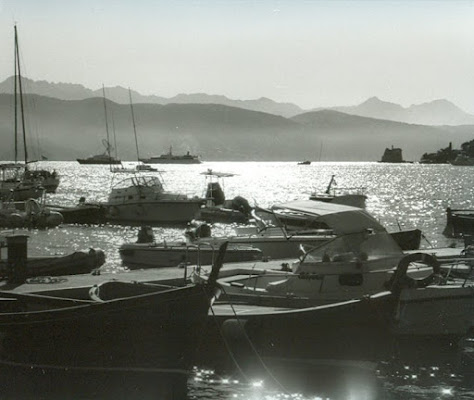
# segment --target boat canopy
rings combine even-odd
[[[135,186],[136,187],[140,186],[141,187],[155,187],[162,188],[163,186],[162,180],[157,176],[144,176],[136,174],[136,175],[132,176],[120,181],[114,185],[113,189],[119,189],[131,187]]]
[[[386,229],[373,217],[364,210],[359,208],[337,204],[321,202],[310,200],[301,200],[291,202],[272,205],[271,209],[275,214],[278,219],[286,218],[305,219],[312,222],[317,222],[327,226],[337,235],[341,235],[359,232],[366,230],[371,230],[375,232],[386,232]]]
[[[323,262],[343,262],[364,261],[376,258],[401,257],[405,254],[392,237],[387,232],[377,233],[370,233],[366,231],[340,236],[321,245],[311,248],[308,246],[304,246],[305,253],[298,268],[295,268],[295,272],[301,269],[301,264],[309,264]]]

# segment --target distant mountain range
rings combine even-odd
[[[425,125],[459,125],[474,124],[474,116],[465,112],[452,103],[444,99],[437,100],[405,108],[397,104],[383,101],[376,97],[372,97],[366,101],[356,106],[336,107],[330,109],[349,114],[373,118]]]
[[[144,95],[132,90],[133,103],[145,103],[165,105],[170,104],[217,104],[249,110],[283,116],[287,119],[308,111],[318,111],[324,109],[329,109],[353,115],[379,119],[424,125],[459,125],[474,124],[474,115],[465,112],[449,101],[442,99],[407,107],[380,100],[375,96],[358,105],[320,108],[312,110],[304,110],[296,104],[276,102],[267,98],[263,98],[252,100],[234,100],[221,95],[211,95],[203,93],[187,94],[179,94],[170,98],[161,97],[156,95]],[[35,94],[65,100],[83,100],[96,97],[102,97],[102,89],[92,90],[78,84],[64,83],[55,83],[44,81],[36,81],[24,78],[25,93]],[[119,104],[129,104],[128,88],[117,86],[106,88],[106,95],[108,99]],[[13,90],[13,76],[0,83],[0,93],[12,94]]]
[[[170,104],[219,104],[224,105],[289,117],[290,117],[305,111],[296,105],[289,103],[279,103],[267,98],[262,98],[254,100],[233,100],[221,95],[211,95],[203,93],[187,94],[179,94],[170,98],[166,98],[154,95],[144,95],[132,90],[133,103]],[[64,83],[56,83],[44,81],[36,81],[24,78],[25,93],[34,94],[66,100],[81,100],[96,97],[102,97],[102,89],[92,90],[78,84]],[[119,104],[129,104],[129,89],[119,86],[105,88],[107,98]],[[4,81],[0,83],[0,93],[13,93],[13,77],[9,77]]]
[[[167,152],[171,145],[175,154],[183,154],[187,151],[199,155],[206,161],[220,160],[291,161],[311,160],[332,161],[379,161],[385,148],[391,146],[402,147],[405,160],[419,160],[423,153],[436,151],[452,142],[455,149],[463,142],[474,139],[474,126],[425,126],[351,115],[333,110],[310,111],[288,118],[277,115],[218,104],[151,104],[141,103],[134,106],[141,156],[159,155]],[[52,160],[72,160],[103,152],[102,140],[106,137],[103,98],[96,97],[79,100],[62,100],[57,98],[34,95],[25,95],[28,141],[31,157],[39,159],[43,155]],[[113,130],[116,132],[118,156],[123,160],[137,160],[129,104],[121,104],[107,100],[110,136],[113,144]],[[13,157],[13,95],[0,93],[0,159],[10,161]]]

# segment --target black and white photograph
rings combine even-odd
[[[127,0],[0,0],[0,377],[0,400],[210,400],[474,400],[474,1],[468,0]]]

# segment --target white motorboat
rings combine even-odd
[[[299,260],[284,270],[258,270],[249,263],[248,270],[243,269],[242,263],[237,270],[221,271],[218,282],[226,299],[236,302],[281,307],[305,307],[353,300],[388,290],[395,294],[399,300],[391,329],[392,333],[400,337],[409,337],[418,336],[459,337],[465,334],[474,323],[474,285],[472,274],[474,263],[472,255],[466,254],[443,264],[434,256],[428,253],[413,253],[406,255],[400,253],[388,234],[360,234],[355,237],[341,237],[330,243],[307,253]],[[197,280],[202,279],[202,274],[192,277]]]
[[[349,234],[332,239],[310,250],[294,262],[288,262],[283,270],[257,270],[249,264],[246,274],[242,264],[238,264],[241,269],[234,274],[226,277],[223,275],[220,281],[224,293],[228,295],[238,295],[289,298],[298,297],[308,299],[311,304],[322,304],[359,298],[367,294],[373,294],[387,289],[384,285],[393,274],[393,270],[405,255],[388,233],[371,233],[367,232]],[[431,268],[427,270],[426,266],[421,266],[416,271],[417,275],[431,275]],[[426,254],[426,259],[432,260]]]
[[[204,200],[197,197],[189,197],[184,194],[171,193],[164,190],[163,184],[159,175],[147,176],[134,175],[119,182],[112,187],[106,206],[106,219],[111,222],[137,224],[149,224],[184,223],[190,221],[199,209]]]
[[[332,175],[329,183],[327,188],[323,193],[313,192],[310,197],[310,200],[334,203],[339,204],[361,208],[365,208],[365,204],[367,197],[364,192],[365,192],[365,188],[361,187],[352,188],[334,187],[338,185],[335,180],[335,175]]]

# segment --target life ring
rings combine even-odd
[[[441,274],[441,269],[440,264],[436,257],[432,255],[424,253],[414,253],[406,256],[401,259],[394,274],[389,283],[390,289],[391,291],[398,290],[405,286],[417,288],[423,288],[434,282],[435,278]],[[418,262],[423,263],[432,268],[432,273],[427,277],[420,279],[416,279],[408,276],[407,273],[409,265],[413,262]]]
[[[120,213],[120,209],[119,211],[118,207],[114,206],[110,206],[108,210],[109,214],[114,217],[119,215]]]

